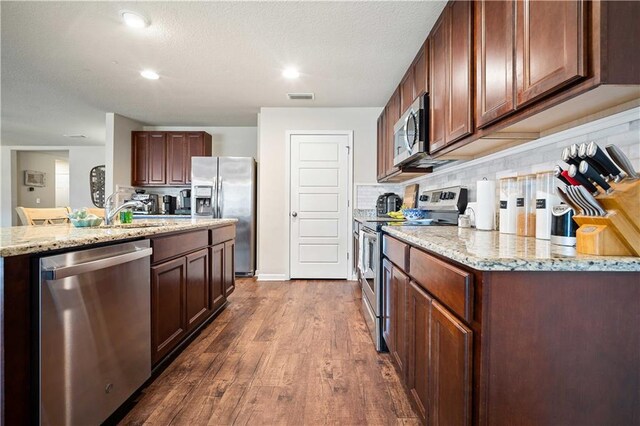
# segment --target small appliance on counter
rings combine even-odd
[[[164,195],[163,198],[163,204],[164,214],[167,214],[172,215],[176,214],[176,205],[177,201],[176,197],[169,195]]]
[[[182,189],[180,193],[177,203],[175,214],[186,215],[191,215],[191,189]]]
[[[134,207],[133,212],[137,214],[147,214],[145,215],[158,214],[159,210],[158,194],[148,194],[143,190],[137,190],[131,197],[131,201],[139,201],[142,203],[141,207]]]
[[[402,200],[397,194],[393,193],[384,193],[377,198],[376,207],[376,211],[378,216],[384,216],[391,212],[399,211],[402,205]]]

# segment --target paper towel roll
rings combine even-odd
[[[476,224],[476,228],[480,230],[493,230],[494,226],[496,207],[495,197],[496,189],[494,181],[487,180],[477,181],[477,197]]]

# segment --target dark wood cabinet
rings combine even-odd
[[[148,166],[149,144],[149,134],[146,132],[133,132],[132,137],[132,156],[131,160],[132,166],[132,185],[137,186],[142,186],[148,184]]]
[[[476,80],[475,92],[476,106],[476,122],[479,129],[510,113],[515,110],[514,93],[515,89],[514,78],[515,67],[514,60],[515,1],[502,1],[480,0],[475,2],[475,22]]]
[[[414,100],[418,97],[425,94],[429,85],[429,76],[427,63],[428,55],[428,41],[426,41],[414,60],[413,66],[414,88]]]
[[[392,281],[392,273],[393,265],[388,259],[384,258],[382,260],[382,274],[381,272],[382,282],[383,299],[382,310],[382,332],[384,340],[390,353],[395,352],[395,337],[393,334],[391,316],[392,297],[393,297],[391,281]]]
[[[430,152],[436,152],[440,149],[472,133],[473,129],[472,102],[473,98],[472,87],[472,59],[473,55],[472,34],[472,2],[458,0],[449,2],[429,37],[431,41],[429,49],[431,57],[429,61],[430,73]]]
[[[386,130],[385,126],[386,124],[385,120],[386,116],[386,107],[381,113],[377,121],[377,169],[376,173],[378,182],[384,179],[386,174],[385,166],[385,162]]]
[[[224,243],[224,292],[226,297],[233,293],[235,289],[235,258],[234,254],[235,248],[235,240],[231,240]]]
[[[180,342],[187,332],[185,299],[186,289],[186,260],[182,257],[151,267],[151,299],[152,321],[152,363],[155,363],[167,354]]]
[[[440,304],[433,300],[431,312],[430,341],[431,350],[428,373],[429,379],[429,394],[428,425],[471,425],[471,398],[472,336],[472,331]]]
[[[187,143],[186,134],[181,132],[172,132],[167,134],[167,185],[182,185],[186,183],[185,165],[187,154]]]
[[[205,132],[167,132],[133,131],[132,136],[132,186],[182,186],[189,185],[191,181],[191,158],[195,156],[212,156],[212,143],[211,136]]]
[[[184,166],[185,170],[185,184],[191,184],[191,161],[192,157],[207,156],[212,156],[212,138],[208,133],[202,132],[188,132],[186,135],[186,142],[187,152],[185,157],[186,161]]]
[[[414,69],[412,65],[407,71],[404,76],[400,83],[400,108],[399,115],[402,115],[409,107],[412,103],[415,98],[415,88]]]
[[[409,283],[409,279],[407,275],[396,266],[392,266],[391,271],[390,292],[391,292],[389,309],[391,337],[393,343],[390,352],[402,375],[406,377],[407,371],[407,366],[408,344],[406,332],[406,294]]]
[[[430,124],[429,128],[430,134],[429,146],[430,152],[435,152],[439,149],[445,146],[445,125],[448,94],[446,73],[447,69],[446,65],[447,61],[447,33],[449,26],[449,22],[450,16],[446,7],[439,20],[435,25],[429,37],[429,64],[430,76],[429,80],[430,114],[429,113]]]
[[[166,149],[166,145],[167,135],[164,133],[149,132],[149,137],[148,162],[147,168],[148,172],[148,179],[147,183],[150,185],[162,185],[166,184],[166,164],[167,160]]]
[[[412,280],[407,288],[407,329],[408,351],[407,386],[416,404],[420,417],[426,422],[429,399],[429,371],[430,349],[431,306],[434,299]]]
[[[212,303],[210,295],[211,287],[209,279],[209,271],[210,267],[209,258],[209,251],[205,248],[186,256],[187,277],[186,290],[186,299],[187,331],[192,330],[206,319],[212,310]]]
[[[517,0],[516,43],[516,56],[517,86],[516,103],[520,106],[546,95],[586,76],[586,63],[584,50],[586,46],[585,15],[585,4],[584,0],[546,1]]]
[[[385,109],[385,136],[382,147],[384,160],[383,167],[385,177],[397,172],[398,168],[394,166],[395,147],[394,140],[394,126],[400,117],[400,110],[401,96],[400,87],[397,87],[389,101]]]
[[[196,330],[226,303],[226,296],[232,293],[235,287],[234,261],[235,225],[209,229],[204,229],[159,236],[151,238],[151,244],[154,251],[151,262],[151,286],[152,362],[155,366]]]
[[[215,310],[224,304],[226,300],[224,285],[224,243],[221,243],[209,248],[210,254],[210,275],[211,287],[210,291],[211,297],[212,309]]]

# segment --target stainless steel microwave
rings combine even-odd
[[[421,96],[411,105],[394,126],[394,166],[402,166],[412,163],[428,154],[428,131],[427,127],[428,123],[428,95]]]

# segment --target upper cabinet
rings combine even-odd
[[[190,185],[191,167],[191,158],[195,156],[210,156],[212,152],[212,146],[211,135],[205,132],[169,132],[136,131],[132,133],[132,186],[181,186]]]
[[[166,144],[167,136],[165,132],[132,132],[132,186],[151,186],[166,185],[166,167],[167,149]]]
[[[425,94],[429,85],[429,76],[427,64],[428,54],[428,42],[425,42],[423,46],[418,53],[412,65],[414,82],[414,99]]]
[[[584,1],[580,0],[564,1],[542,1],[522,0],[517,2],[516,33],[517,106],[520,106],[539,98],[587,75],[584,51],[586,42]]]
[[[448,4],[431,34],[430,39],[430,58],[429,65],[431,70],[430,83],[430,152],[436,152],[440,149],[468,135],[473,133],[472,95],[472,58],[473,54],[472,37],[472,2],[458,0]]]
[[[501,1],[481,0],[475,2],[475,21],[476,81],[475,89],[477,126],[481,128],[497,119],[510,113],[515,109],[514,94],[514,59],[515,1]]]

